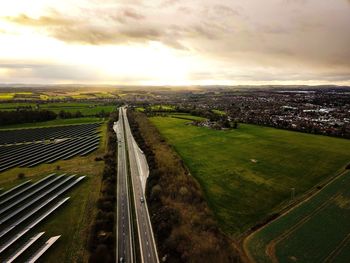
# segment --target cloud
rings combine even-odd
[[[137,20],[141,20],[145,19],[145,16],[139,13],[134,10],[130,9],[126,9],[128,10],[124,10],[123,13],[124,16],[127,17]]]
[[[99,74],[94,70],[90,68],[72,65],[56,64],[51,64],[38,62],[26,63],[15,61],[11,61],[13,62],[0,63],[0,69],[6,69],[6,76],[2,77],[5,81],[5,79],[11,80],[16,79],[45,79],[50,82],[51,81],[67,80],[76,81],[91,81],[95,80],[99,78]]]
[[[28,13],[12,16],[8,16],[2,19],[20,27],[29,27],[45,35],[69,43],[98,46],[113,45],[146,44],[150,42],[159,42],[166,46],[198,59],[217,66],[210,72],[216,72],[217,76],[233,78],[238,76],[256,79],[283,78],[278,75],[284,75],[291,78],[321,78],[336,79],[337,71],[341,79],[346,78],[350,70],[350,17],[344,4],[350,0],[324,3],[320,5],[318,0],[281,0],[267,1],[255,0],[239,1],[223,0],[219,2],[214,0],[151,0],[147,1],[137,0],[130,1],[124,0],[116,1],[80,0],[84,5],[73,10],[52,8],[38,16]],[[232,74],[238,67],[255,74]],[[208,72],[195,68],[193,75],[197,72]],[[70,7],[70,1],[60,0]],[[297,72],[302,71],[303,76]],[[221,70],[223,66],[226,70]]]
[[[14,17],[5,17],[7,21],[23,26],[44,29],[48,35],[62,41],[67,42],[96,45],[135,43],[142,43],[150,41],[157,41],[174,48],[181,49],[186,49],[175,37],[177,37],[185,32],[181,27],[171,26],[165,29],[159,27],[146,24],[133,23],[125,21],[125,18],[138,21],[145,19],[144,16],[130,9],[127,9],[117,14],[109,14],[103,18],[109,20],[107,24],[100,21],[93,23],[82,19],[65,17],[63,15],[56,13],[51,14],[51,16],[42,16],[38,18],[33,18],[24,14]]]
[[[5,17],[6,20],[10,22],[16,23],[25,26],[41,27],[58,26],[72,25],[74,22],[73,20],[57,16],[42,16],[37,19],[33,18],[30,17],[25,14],[20,14],[20,15],[13,17]]]

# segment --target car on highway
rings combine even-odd
[[[142,203],[144,203],[144,198],[142,196],[140,199],[141,204]]]

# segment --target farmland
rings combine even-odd
[[[245,241],[245,248],[252,258],[257,262],[268,262],[272,261],[287,262],[344,262],[349,259],[350,243],[350,195],[349,191],[350,183],[350,172],[347,172],[332,182],[317,194],[297,207],[252,235]]]
[[[12,92],[8,93],[2,93],[4,92],[0,93],[0,100],[11,100],[15,98],[16,96],[19,97],[27,97],[32,95],[34,93],[30,92],[15,92],[17,93]]]
[[[92,116],[97,114],[102,111],[107,112],[111,112],[116,109],[114,105],[105,105],[100,103],[86,102],[68,102],[52,103],[42,103],[38,104],[32,103],[4,103],[0,104],[0,111],[11,111],[23,108],[31,107],[32,109],[36,109],[49,110],[58,113],[62,110],[64,111],[73,113],[79,111],[85,116]]]
[[[83,100],[110,99],[116,98],[118,95],[113,91],[92,91],[90,92],[86,91],[82,91],[71,89],[63,89],[55,90],[57,89],[50,90],[46,89],[40,90],[37,89],[30,91],[26,89],[22,91],[14,91],[14,89],[8,88],[0,92],[0,101],[10,101],[14,100],[19,101],[37,101],[60,100]]]
[[[156,105],[152,105],[148,107],[137,107],[136,110],[142,112],[144,112],[146,108],[149,110],[156,112],[164,112],[168,111],[171,112],[175,111],[175,106],[171,105],[168,105],[158,104]]]
[[[342,170],[350,158],[350,141],[341,139],[299,133],[258,126],[241,124],[237,130],[221,131],[187,125],[188,120],[166,117],[152,117],[151,120],[168,142],[180,155],[191,172],[202,186],[207,200],[221,226],[224,231],[234,237],[239,237],[258,222],[279,211],[289,203],[292,189],[294,187],[296,200],[306,192]]]
[[[182,119],[192,121],[200,121],[205,120],[205,118],[197,116],[190,115],[188,114],[176,113],[172,113],[168,115],[169,117]]]
[[[219,110],[212,110],[213,112],[217,114],[223,116],[221,115],[225,115],[227,114],[223,111]]]

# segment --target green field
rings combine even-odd
[[[171,105],[153,105],[152,104],[151,109],[155,111],[160,111],[162,110],[167,111],[171,111],[175,109],[175,107]]]
[[[85,91],[74,91],[74,89],[70,91],[64,89],[58,90],[36,91],[26,91],[8,92],[0,91],[0,100],[9,101],[15,100],[18,101],[24,100],[27,101],[29,100],[34,101],[42,100],[40,101],[55,100],[64,100],[71,99],[78,100],[105,99],[116,98],[117,94],[113,91],[109,92],[97,91],[93,91],[89,92]]]
[[[172,114],[169,114],[167,115],[173,118],[177,118],[186,120],[195,121],[201,121],[205,120],[205,118],[197,116],[195,116],[183,113],[176,113]]]
[[[13,92],[8,93],[0,92],[0,100],[11,100],[15,98],[17,96],[22,96],[27,97],[32,95],[34,93],[30,92],[17,92],[11,93]]]
[[[1,111],[10,110],[16,110],[16,108],[21,107],[29,107],[27,106],[35,107],[35,104],[31,103],[0,103],[0,109]],[[3,95],[2,93],[1,95]]]
[[[146,107],[150,110],[155,111],[167,111],[171,112],[175,110],[175,106],[169,105],[153,105],[149,107]],[[136,110],[140,112],[144,112],[145,111],[145,107],[137,107]]]
[[[164,117],[151,117],[151,121],[157,126],[161,133],[180,155],[191,172],[200,183],[210,206],[224,231],[234,237],[238,237],[259,221],[274,213],[279,211],[290,202],[291,188],[295,188],[296,199],[323,180],[337,174],[350,160],[350,140],[341,139],[300,133],[258,126],[241,124],[238,130],[221,131],[187,125],[188,121],[176,118]]]
[[[223,116],[227,114],[223,111],[219,110],[212,110],[213,113]]]
[[[31,106],[33,110],[38,108],[53,111],[58,113],[62,110],[68,112],[74,113],[80,111],[83,115],[87,116],[91,116],[96,114],[102,111],[107,112],[111,112],[116,109],[116,105],[105,105],[93,103],[79,103],[64,102],[60,103],[47,103],[43,104],[23,103],[0,103],[0,110],[5,111],[12,111],[16,110],[21,107],[26,107]]]
[[[7,129],[29,128],[47,127],[51,126],[70,125],[77,124],[90,123],[103,121],[103,118],[91,117],[83,117],[85,118],[81,118],[61,119],[57,119],[50,121],[32,123],[18,124],[0,126],[0,130]]]
[[[245,244],[245,248],[253,259],[257,262],[270,262],[276,260],[279,262],[346,262],[350,257],[350,183],[350,172],[347,172],[328,185],[317,194],[310,199],[249,237]]]
[[[9,100],[13,99],[15,94],[13,93],[1,93],[0,96],[0,100]]]
[[[141,107],[137,107],[136,110],[136,111],[143,112],[145,111],[145,108]]]

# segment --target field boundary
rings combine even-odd
[[[19,128],[6,128],[0,129],[0,131],[5,131],[22,130],[26,130],[42,128],[52,128],[66,126],[83,125],[87,124],[91,124],[100,123],[101,125],[105,122],[103,121],[94,121],[90,122],[86,121],[88,122],[76,123],[64,124],[60,124],[54,125],[56,124],[50,125],[38,126]],[[81,119],[83,119],[82,117]]]
[[[318,184],[322,185],[322,188],[318,189],[313,187],[308,191],[303,194],[297,201],[285,207],[277,217],[270,221],[265,224],[261,225],[260,227],[253,231],[242,237],[240,244],[242,245],[240,250],[242,254],[240,258],[245,259],[244,262],[257,262],[253,257],[249,251],[247,244],[254,234],[255,234],[281,218],[311,199],[322,191],[325,187],[329,185],[339,178],[345,175],[349,170],[347,170],[345,165],[342,169],[333,176],[330,177]],[[269,245],[272,241],[269,241],[268,247]]]

